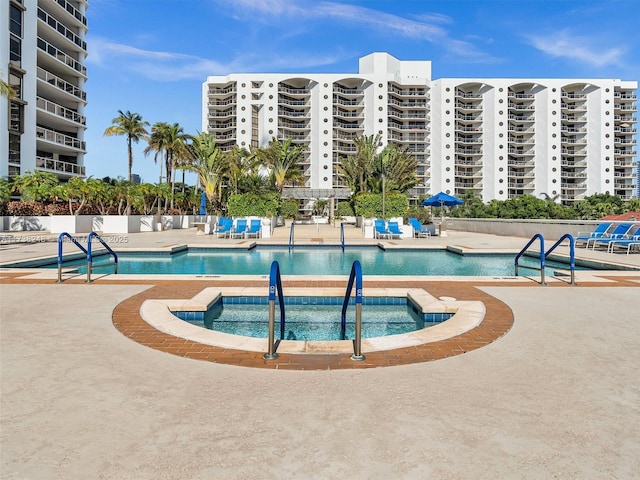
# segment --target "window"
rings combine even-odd
[[[21,41],[17,38],[12,35],[10,37],[10,63],[18,67],[21,67]]]
[[[10,5],[10,25],[9,29],[11,33],[21,38],[22,38],[22,13],[19,8],[14,5]]]

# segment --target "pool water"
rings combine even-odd
[[[290,251],[286,248],[268,248],[257,247],[250,250],[240,249],[191,249],[172,254],[164,253],[119,253],[118,274],[177,274],[224,275],[268,275],[272,261],[279,261],[281,275],[348,275],[354,260],[361,262],[363,275],[510,276],[514,275],[514,254],[498,255],[460,255],[443,250],[401,250],[385,251],[377,247],[359,247],[347,248],[344,252],[339,248],[315,247],[297,247]],[[113,273],[113,266],[100,267],[100,263],[111,263],[108,255],[94,257],[93,272],[97,274]],[[532,266],[540,265],[538,258],[522,257],[520,264]],[[568,267],[563,264],[546,262],[548,269]],[[78,273],[86,273],[86,266],[78,261]],[[523,270],[524,275],[532,274],[529,270]]]
[[[189,315],[196,312],[173,312],[176,316],[194,325],[226,333],[268,339],[268,304],[232,304],[217,302],[201,319],[199,315]],[[362,338],[369,338],[406,333],[437,324],[449,318],[452,314],[419,314],[403,300],[404,304],[370,305],[362,305]],[[285,306],[286,319],[284,339],[301,341],[340,340],[341,332],[341,305],[309,305],[294,304]],[[355,334],[355,306],[349,306],[346,319],[346,339],[353,339]],[[275,329],[277,339],[280,334],[280,310],[276,306]]]

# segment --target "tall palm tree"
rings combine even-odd
[[[402,149],[392,144],[385,147],[379,155],[381,160],[382,170],[379,174],[384,174],[386,178],[386,190],[389,191],[405,192],[416,185],[419,182],[416,174],[417,168],[417,162],[415,158],[406,148]]]
[[[167,122],[156,122],[151,128],[151,133],[148,138],[148,145],[144,150],[144,154],[147,155],[154,151],[154,163],[160,163],[159,183],[162,183],[163,173],[163,165],[167,160],[167,132],[170,126]],[[160,157],[160,162],[157,161]]]
[[[267,148],[256,149],[255,154],[264,166],[270,169],[270,176],[278,193],[282,193],[285,184],[297,182],[303,180],[303,176],[297,165],[303,158],[306,147],[293,144],[291,139],[286,139],[283,143],[274,137],[269,143]]]
[[[192,160],[190,169],[196,173],[198,180],[206,195],[210,203],[217,209],[221,195],[222,184],[224,179],[225,163],[224,155],[216,145],[215,137],[205,131],[192,138],[191,142],[187,147]]]
[[[236,145],[230,150],[224,153],[226,160],[226,166],[228,171],[226,173],[229,183],[230,193],[235,194],[239,193],[241,182],[245,179],[257,175],[259,162],[256,156],[250,153],[246,150]]]
[[[105,130],[104,136],[123,135],[127,136],[128,158],[128,181],[132,182],[132,173],[133,159],[132,142],[138,143],[142,139],[146,139],[148,134],[146,128],[150,124],[143,120],[140,114],[128,111],[124,112],[118,110],[118,116],[112,120],[112,125]]]

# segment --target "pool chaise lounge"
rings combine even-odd
[[[233,228],[229,234],[230,238],[234,238],[238,237],[240,238],[244,237],[247,229],[247,221],[248,220],[240,218],[242,219],[237,219],[236,222],[235,228]]]
[[[261,221],[260,219],[253,219],[251,220],[250,221],[249,227],[245,232],[245,238],[249,238],[253,237],[258,238],[260,237]]]
[[[634,235],[627,238],[621,239],[613,239],[607,244],[608,252],[613,253],[616,247],[625,248],[627,255],[632,252],[636,251],[640,251],[640,227]]]
[[[611,233],[601,237],[592,239],[586,243],[588,248],[590,241],[593,251],[598,246],[606,245],[608,250],[611,242],[617,240],[624,240],[630,238],[629,232],[633,229],[634,225],[630,223],[622,223],[617,225]]]
[[[390,221],[388,224],[388,230],[390,238],[402,238],[403,234],[402,230],[400,230],[398,223],[399,222]]]
[[[387,229],[385,225],[385,221],[383,220],[376,219],[375,221],[374,219],[374,237],[377,238],[389,238],[391,237],[391,233]]]
[[[601,237],[606,236],[606,233],[610,228],[613,224],[613,222],[604,222],[597,225],[595,229],[591,232],[579,232],[575,239],[576,244],[581,243],[585,243],[585,247],[588,248],[589,242]]]
[[[424,225],[415,217],[412,217],[408,219],[410,225],[413,229],[413,236],[416,238],[420,238],[429,237],[436,234],[434,230],[433,234],[428,226]]]
[[[225,238],[229,235],[232,229],[233,225],[233,220],[225,217],[221,217],[218,224],[216,229],[212,232],[216,235],[217,239],[221,237]]]

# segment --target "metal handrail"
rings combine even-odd
[[[353,287],[354,281],[356,286],[355,297],[355,337],[353,341],[354,347],[354,354],[351,355],[351,359],[360,361],[366,359],[361,350],[362,296],[362,275],[360,262],[356,260],[353,263],[342,308],[341,323],[341,339],[344,340],[346,335],[346,314]]]
[[[575,278],[575,240],[572,235],[567,233],[562,236],[548,251],[546,251],[544,256],[545,260],[553,250],[562,243],[565,239],[569,240],[570,269],[570,275],[571,279],[570,284],[572,285],[576,285]]]
[[[62,283],[62,275],[63,253],[63,238],[68,237],[85,255],[89,253],[87,251],[73,236],[66,232],[61,232],[58,238],[58,255],[57,259],[58,271],[58,276],[57,283]]]
[[[114,274],[117,274],[118,261],[118,257],[116,253],[112,250],[103,238],[97,233],[92,231],[88,236],[87,255],[87,282],[90,283],[91,281],[92,265],[92,239],[95,238],[101,243],[114,258]]]
[[[293,247],[294,241],[294,228],[295,224],[293,221],[291,224],[290,231],[289,241],[288,248],[290,252]]]
[[[285,325],[285,308],[279,264],[277,261],[273,261],[270,269],[269,292],[269,314],[268,337],[268,352],[262,356],[267,360],[276,359],[280,356],[276,351],[280,341],[284,339]],[[276,293],[279,299],[280,315],[280,340],[275,341],[275,303]]]
[[[541,284],[546,286],[545,277],[545,257],[544,242],[544,238],[541,233],[536,233],[516,256],[514,261],[515,271],[515,275],[518,276],[519,267],[526,268],[534,270],[539,270],[541,273]],[[525,266],[527,265],[519,265],[519,259],[536,239],[540,239],[540,268]]]
[[[345,249],[345,233],[344,222],[342,222],[341,225],[341,244],[342,250],[344,253]]]

